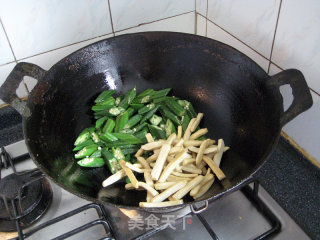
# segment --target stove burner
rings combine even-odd
[[[17,219],[22,229],[32,224],[43,215],[50,205],[52,201],[52,189],[47,179],[43,177],[42,173],[37,169],[32,169],[34,170],[13,173],[0,180],[0,232],[8,232],[17,230],[16,223]]]

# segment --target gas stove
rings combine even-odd
[[[228,240],[237,239],[301,239],[299,240],[310,239],[303,231],[264,189],[255,181],[249,184],[240,190],[212,202],[205,211],[197,214],[188,207],[183,208],[177,211],[163,214],[117,208],[107,205],[101,205],[84,200],[66,191],[45,177],[30,158],[24,140],[2,148],[0,179],[0,239],[127,239],[224,239]]]

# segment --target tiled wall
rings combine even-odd
[[[318,77],[320,70],[320,1],[315,0],[300,1],[296,0],[244,0],[240,1],[228,0],[87,0],[31,0],[27,1],[19,0],[0,0],[0,86],[16,63],[20,61],[32,62],[44,68],[48,69],[63,57],[76,50],[95,41],[121,34],[142,31],[160,30],[193,33],[222,41],[236,48],[250,57],[271,75],[287,68],[297,68],[303,72],[312,91],[314,103],[312,108],[286,125],[283,130],[290,136],[302,147],[320,162],[320,131],[317,124],[320,118],[320,81]],[[19,97],[26,97],[37,81],[26,77],[17,91]],[[289,106],[292,96],[289,88],[284,88],[283,93],[285,100],[285,106]]]
[[[255,61],[270,75],[280,72],[284,69],[295,68],[303,72],[311,91],[314,103],[311,109],[297,117],[286,125],[283,129],[289,136],[320,163],[320,88],[320,1],[314,0],[298,1],[300,0],[244,0],[240,1],[228,0],[196,0],[197,27],[196,31],[198,35],[206,36],[228,44],[243,52]],[[282,90],[285,108],[291,104],[292,96],[290,87],[284,87]]]
[[[27,0],[0,0],[0,86],[4,81],[17,62],[23,61],[37,64],[47,70],[58,61],[64,57],[82,47],[99,40],[126,33],[142,31],[174,31],[190,33],[195,33],[195,0],[113,0]],[[35,85],[37,81],[26,76],[17,91],[18,97],[26,97]],[[0,105],[4,104],[0,99]]]

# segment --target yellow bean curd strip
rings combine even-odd
[[[182,136],[182,127],[180,124],[177,129],[177,139],[180,140]]]
[[[203,180],[204,176],[200,175],[198,176],[190,181],[191,182],[188,182],[186,186],[181,189],[172,196],[174,199],[178,200],[182,198],[190,191],[196,186]]]
[[[186,156],[186,150],[185,150],[183,151],[182,151],[178,154],[176,156],[165,168],[162,173],[159,179],[159,182],[165,182],[170,174],[183,160]]]
[[[206,162],[213,172],[217,177],[220,180],[224,179],[225,178],[226,178],[225,174],[223,172],[216,164],[213,160],[205,156],[204,155],[203,160]]]
[[[151,169],[148,162],[142,157],[137,157],[137,161],[143,166],[143,168],[147,169]]]
[[[204,185],[202,187],[194,197],[194,199],[197,199],[204,195],[210,188],[212,185],[215,179],[213,177],[213,179],[209,181]]]
[[[137,188],[140,186],[138,186],[138,182],[136,178],[131,169],[126,166],[126,162],[124,160],[120,160],[119,163],[122,168],[123,169],[130,180],[130,181],[136,189]]]
[[[191,132],[194,132],[198,126],[203,117],[204,114],[202,113],[198,113],[196,119],[191,127]]]
[[[152,170],[151,175],[154,180],[158,180],[159,178],[165,163],[171,148],[171,145],[173,141],[176,137],[176,135],[175,133],[171,135],[170,136],[166,142],[162,146],[158,157]]]
[[[202,186],[204,186],[206,183],[214,178],[214,175],[212,174],[206,174],[204,178],[201,183],[200,183],[190,191],[190,195],[193,196],[194,196],[198,193]]]
[[[143,182],[138,182],[138,186],[141,187],[142,187],[146,190],[152,194],[152,196],[155,196],[159,194],[159,192],[154,189],[154,188]]]
[[[189,164],[190,165],[186,165],[181,167],[183,171],[191,173],[200,174],[202,173],[202,170],[197,168],[193,165]]]
[[[182,188],[186,186],[187,182],[188,181],[181,181],[176,183],[158,195],[154,197],[151,201],[152,202],[161,202],[163,201],[176,192]]]
[[[164,207],[173,206],[181,204],[183,204],[183,200],[177,200],[175,201],[166,201],[158,203],[140,202],[139,205],[141,207]]]
[[[156,183],[154,184],[154,188],[157,190],[164,190],[175,184],[177,182],[166,182],[162,183]]]
[[[105,187],[106,187],[120,180],[126,176],[126,174],[124,170],[122,169],[118,171],[103,181],[102,186]]]
[[[201,161],[202,161],[202,160],[204,153],[205,150],[209,144],[209,139],[205,140],[200,146],[198,154],[197,152],[196,161],[196,165],[199,166]]]
[[[213,160],[218,167],[220,166],[221,159],[223,154],[224,147],[225,147],[223,139],[219,139],[218,142],[218,151],[214,156]]]
[[[191,134],[191,129],[192,125],[196,119],[197,118],[192,118],[190,121],[186,130],[183,137],[184,141],[190,140],[189,139],[189,138]]]
[[[189,139],[192,140],[194,140],[208,133],[208,129],[206,128],[202,128],[204,129],[200,129],[196,132],[191,135]]]
[[[162,146],[165,142],[166,141],[160,140],[159,141],[148,143],[145,144],[141,146],[142,149],[146,151],[149,151],[161,148]]]
[[[145,136],[148,142],[149,143],[154,142],[154,140],[151,134],[149,133],[148,132]]]

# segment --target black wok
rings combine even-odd
[[[64,58],[47,71],[33,64],[27,63],[18,63],[0,90],[0,97],[22,114],[24,135],[29,152],[37,165],[45,174],[65,189],[85,199],[101,203],[113,204],[118,207],[128,207],[137,208],[139,201],[145,201],[145,192],[124,190],[124,183],[118,183],[106,189],[102,188],[101,183],[111,173],[105,168],[87,169],[77,165],[72,153],[73,143],[80,131],[94,123],[90,108],[95,98],[102,90],[112,88],[120,95],[136,85],[139,92],[147,88],[161,89],[171,87],[173,95],[190,100],[194,105],[197,111],[205,114],[203,125],[209,129],[209,136],[214,139],[223,138],[230,149],[223,157],[221,167],[228,179],[220,184],[218,180],[200,200],[207,205],[208,201],[216,199],[224,194],[238,189],[250,180],[253,174],[264,162],[277,144],[281,129],[285,124],[313,105],[310,92],[303,76],[298,70],[286,70],[271,77],[249,58],[235,49],[222,43],[206,38],[189,34],[162,32],[151,32],[118,36],[95,43],[81,49]],[[30,94],[26,103],[19,100],[14,92],[25,75],[37,78],[38,83]],[[279,86],[290,83],[294,99],[289,109],[284,113],[282,96],[279,91]],[[186,200],[186,204],[194,203],[191,198]],[[177,207],[170,207],[163,210],[172,210]]]

